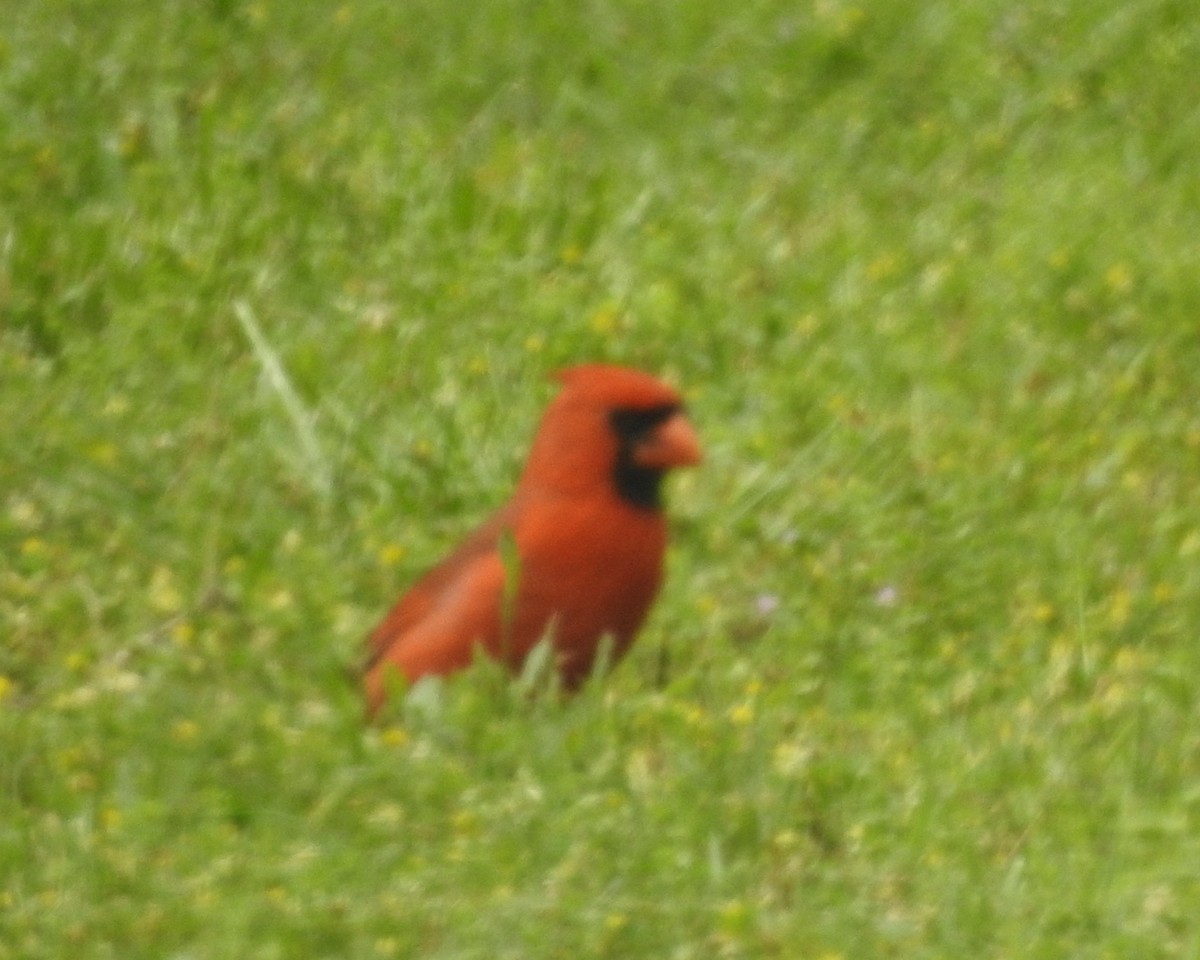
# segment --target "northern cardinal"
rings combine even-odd
[[[386,698],[385,675],[393,669],[411,682],[430,674],[444,675],[471,665],[477,647],[516,671],[543,636],[549,639],[564,688],[576,689],[589,674],[604,637],[611,637],[613,663],[627,651],[661,584],[667,530],[661,503],[661,482],[669,469],[700,463],[702,450],[676,391],[647,373],[617,366],[594,364],[573,367],[556,374],[563,387],[545,412],[513,497],[408,591],[369,636],[364,685],[369,715],[375,713]]]

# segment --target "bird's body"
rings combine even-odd
[[[574,689],[589,675],[604,637],[611,637],[613,661],[626,653],[661,585],[667,530],[659,499],[659,485],[666,470],[699,462],[700,448],[675,390],[646,374],[618,367],[590,364],[561,373],[564,388],[548,408],[513,498],[407,592],[370,636],[364,689],[372,714],[386,698],[386,673],[393,668],[411,682],[425,675],[449,673],[470,665],[477,649],[517,670],[540,639],[549,638],[564,686]]]

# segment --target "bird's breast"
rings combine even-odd
[[[580,502],[565,500],[529,511],[515,529],[519,568],[513,631],[520,648],[529,648],[549,632],[561,656],[578,661],[580,670],[587,672],[602,636],[612,636],[618,656],[623,653],[645,617],[660,587],[667,531],[661,514],[639,510],[615,501]]]

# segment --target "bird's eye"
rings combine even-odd
[[[620,409],[612,411],[609,421],[620,438],[627,443],[635,443],[659,425],[678,412],[681,408],[676,403],[643,409]]]

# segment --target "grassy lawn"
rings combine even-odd
[[[949,0],[539,3],[523,0],[286,3],[281,0],[42,0],[8,5],[0,42],[0,960],[23,958],[726,958],[1018,960],[1200,958],[1200,54],[1200,20],[1190,0]],[[351,675],[364,633],[410,581],[509,492],[557,366],[611,360],[658,371],[684,387],[710,459],[671,483],[672,574],[630,660],[570,702],[530,695],[484,663],[444,686],[421,689],[368,728]]]

